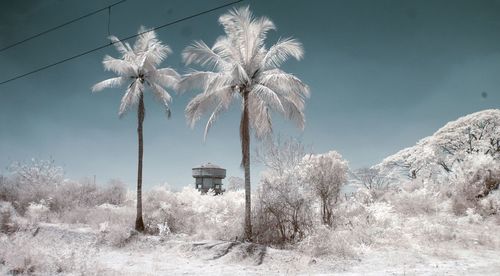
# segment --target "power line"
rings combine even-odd
[[[94,11],[69,21],[57,26],[51,28],[34,35],[17,42],[5,47],[1,48],[0,51],[1,52],[21,44],[38,37],[42,35],[46,34],[55,30],[63,27],[80,20],[93,15],[107,9],[110,10],[111,8],[112,7],[122,3],[126,1],[127,0],[122,0],[120,1],[100,9]],[[109,29],[109,24],[108,27]]]
[[[151,29],[119,40],[114,42],[109,43],[81,53],[67,58],[45,66],[39,68],[29,72],[19,75],[1,82],[0,81],[0,86],[7,83],[18,79],[58,65],[71,60],[75,59],[93,52],[97,51],[115,44],[119,42],[128,40],[149,32],[157,30],[180,22],[208,13],[209,13],[241,2],[245,0],[239,0],[237,1],[231,2],[223,5],[188,16],[165,24],[155,27]]]

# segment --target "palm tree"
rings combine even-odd
[[[137,213],[135,225],[135,229],[140,232],[144,231],[144,224],[142,214],[142,176],[143,154],[143,123],[145,115],[144,98],[144,88],[149,87],[158,101],[164,106],[168,117],[170,117],[170,111],[169,104],[171,101],[171,96],[163,87],[175,87],[180,79],[180,75],[173,69],[169,68],[157,68],[164,59],[172,52],[169,46],[161,43],[157,38],[154,31],[149,31],[142,27],[138,31],[138,37],[132,48],[128,43],[124,43],[114,36],[110,36],[110,39],[122,57],[118,59],[105,55],[103,62],[105,70],[113,71],[118,77],[105,80],[96,84],[92,88],[93,92],[99,91],[105,88],[119,87],[127,83],[127,88],[125,93],[121,100],[119,111],[120,118],[131,108],[137,105],[138,127],[137,126],[138,138],[138,163],[137,186]]]
[[[268,31],[274,30],[275,26],[271,20],[265,17],[255,18],[248,7],[236,8],[219,17],[219,23],[224,27],[225,35],[218,38],[210,49],[203,41],[196,41],[185,49],[182,55],[186,65],[193,64],[209,67],[208,71],[201,71],[193,70],[184,76],[179,85],[179,90],[196,89],[204,90],[191,100],[186,108],[186,117],[192,128],[201,117],[208,109],[212,111],[205,128],[205,139],[209,130],[221,112],[227,110],[234,99],[242,99],[242,111],[240,125],[240,136],[242,151],[242,165],[245,177],[245,239],[250,241],[252,237],[251,218],[250,151],[250,128],[253,128],[256,138],[262,138],[272,132],[271,112],[275,111],[283,114],[286,118],[296,122],[299,128],[303,129],[305,123],[304,110],[305,100],[309,95],[309,87],[296,77],[279,69],[280,65],[291,57],[300,60],[303,56],[303,49],[300,42],[292,38],[281,39],[270,48],[266,48],[265,41]]]

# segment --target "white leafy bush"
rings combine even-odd
[[[41,204],[48,207],[50,211],[59,213],[78,208],[87,207],[92,207],[106,203],[118,205],[124,204],[127,191],[124,184],[118,180],[111,180],[107,186],[102,186],[98,185],[89,179],[84,179],[80,181],[64,180],[64,171],[51,160],[40,160],[34,159],[29,162],[15,162],[9,167],[10,175],[7,177],[0,176],[0,200],[6,200],[12,203],[18,212],[22,214],[33,204]]]
[[[463,161],[458,163],[454,166],[451,174],[448,179],[450,185],[446,192],[452,198],[452,204],[453,212],[458,215],[464,215],[469,208],[474,208],[479,210],[482,206],[479,199],[487,197],[493,191],[495,183],[497,190],[500,182],[500,162],[489,155],[483,154],[470,154]],[[485,210],[479,211],[486,214],[492,211],[489,205]]]
[[[40,203],[30,203],[26,211],[25,216],[31,220],[32,222],[49,221],[49,218],[51,215],[49,208],[44,200],[41,200]]]
[[[167,226],[172,233],[182,233],[190,235],[194,238],[203,239],[212,239],[233,240],[242,235],[244,196],[243,191],[229,191],[217,196],[208,194],[203,196],[198,190],[190,187],[185,187],[181,192],[173,192],[164,187],[157,187],[145,194],[144,207],[145,220],[150,232],[157,234],[165,230],[161,228]]]
[[[300,242],[300,247],[302,251],[307,253],[314,257],[329,256],[344,258],[352,258],[357,256],[356,250],[354,244],[354,239],[351,238],[352,235],[350,231],[344,230],[343,231],[335,230],[327,226],[321,225],[310,235],[307,238]]]
[[[59,232],[48,232],[35,236],[30,232],[21,231],[16,233],[8,238],[0,235],[0,261],[7,269],[9,274],[36,275],[54,275],[60,273],[68,273],[82,275],[99,275],[101,270],[94,257],[97,249],[90,247],[88,243],[81,244],[77,241],[73,241],[69,243],[62,241]]]

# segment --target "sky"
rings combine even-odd
[[[500,106],[500,0],[467,1],[463,0],[327,0],[247,0],[235,6],[249,5],[256,15],[271,17],[278,29],[268,36],[267,46],[281,37],[293,36],[303,43],[305,54],[304,60],[287,62],[282,69],[297,76],[311,88],[311,97],[306,104],[306,126],[303,131],[296,129],[293,124],[274,115],[274,135],[298,138],[316,153],[336,150],[347,160],[353,169],[371,165],[433,133],[447,122],[470,113]],[[136,117],[133,111],[120,120],[117,114],[123,89],[108,89],[97,94],[90,93],[92,85],[114,75],[104,71],[101,61],[104,55],[119,56],[112,46],[0,86],[0,173],[7,173],[7,167],[14,161],[28,161],[32,158],[51,159],[64,168],[66,176],[73,179],[96,176],[98,184],[113,178],[121,179],[131,187],[135,186],[137,166],[137,150]],[[195,92],[173,96],[172,116],[168,121],[159,105],[150,95],[146,96],[146,117],[144,127],[144,185],[146,189],[166,183],[175,189],[194,184],[190,168],[210,161],[226,168],[228,176],[243,177],[238,128],[240,116],[239,104],[222,115],[209,134],[207,140],[203,142],[204,119],[192,129],[187,126],[184,115],[184,108]],[[0,81],[16,76],[107,43],[108,12],[104,11],[0,53]],[[108,5],[117,1],[35,0],[8,1],[0,0],[0,48],[52,27]],[[110,32],[121,38],[135,34],[141,25],[154,27],[230,2],[226,0],[197,1],[193,0],[129,0],[111,8]],[[182,64],[180,55],[183,49],[195,40],[204,40],[209,46],[224,32],[216,19],[229,9],[225,8],[158,30],[158,37],[175,51],[162,65],[173,68],[182,73],[189,69]],[[263,166],[252,161],[252,181],[256,184]],[[252,149],[260,142],[252,139]]]

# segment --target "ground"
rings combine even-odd
[[[353,258],[314,258],[301,253],[296,250],[281,250],[248,243],[229,241],[191,241],[185,236],[160,237],[156,236],[136,235],[121,248],[100,241],[99,232],[89,228],[54,224],[41,224],[37,229],[14,234],[17,236],[2,236],[2,243],[7,239],[16,240],[18,254],[25,254],[32,259],[45,255],[42,261],[58,265],[57,271],[69,275],[79,274],[116,275],[233,275],[241,274],[252,275],[324,274],[331,275],[500,275],[500,251],[480,248],[460,249],[453,249],[453,244],[445,248],[436,248],[430,250],[416,246],[409,248],[365,248],[362,254]],[[0,265],[0,271],[4,274],[9,274],[9,269],[4,265]],[[36,270],[37,262],[32,260]],[[23,249],[23,243],[28,247]]]

